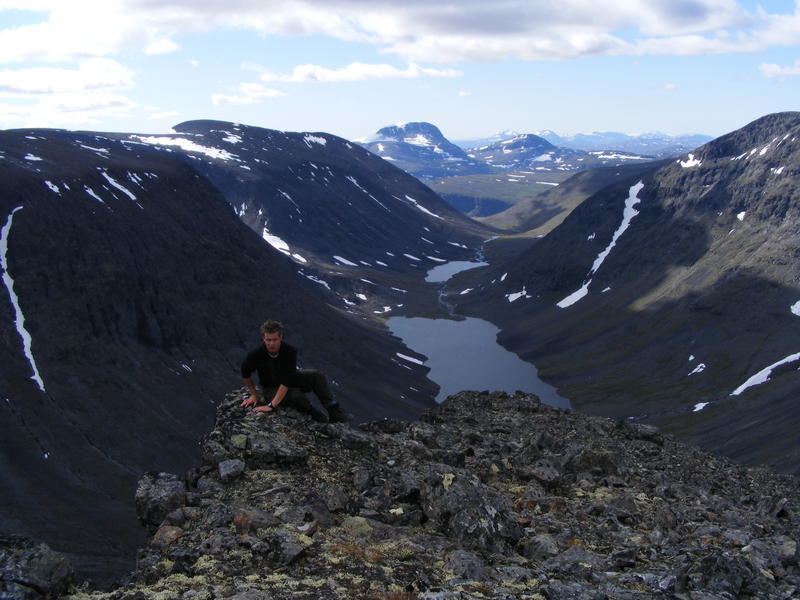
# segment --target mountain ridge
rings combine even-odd
[[[475,291],[456,297],[459,312],[488,315],[503,328],[500,341],[538,366],[541,377],[557,386],[581,410],[649,420],[711,450],[789,470],[797,470],[796,436],[790,432],[798,416],[791,399],[798,382],[791,364],[776,364],[795,353],[799,322],[791,309],[800,294],[796,261],[799,217],[796,178],[800,168],[800,113],[782,113],[767,116],[664,165],[601,190],[582,203],[561,224],[526,253],[505,265],[457,277]],[[755,374],[774,364],[769,384],[748,386],[746,405],[730,394]],[[729,440],[726,431],[744,429],[743,423],[759,425],[750,432]]]
[[[67,592],[66,599],[96,600],[191,595],[238,600],[344,598],[414,599],[475,598],[590,600],[605,597],[651,600],[668,597],[776,600],[794,597],[800,589],[800,567],[796,537],[800,507],[796,478],[742,467],[678,442],[653,426],[621,422],[549,407],[525,393],[462,392],[425,412],[418,421],[378,420],[351,427],[340,424],[318,424],[291,409],[261,418],[239,406],[247,390],[229,392],[218,405],[215,427],[203,440],[203,463],[181,474],[147,472],[136,488],[137,513],[151,540],[139,553],[136,570],[117,588],[104,592],[74,587],[58,557],[0,539],[0,565],[15,575],[8,588],[23,594],[34,581],[40,589]]]

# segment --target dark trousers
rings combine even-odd
[[[309,392],[313,392],[325,408],[329,409],[338,406],[324,374],[318,370],[308,369],[298,369],[296,373],[296,379],[299,383],[299,387],[290,387],[284,399],[286,405],[315,416],[321,415],[320,411],[312,404],[305,394]],[[277,388],[265,390],[265,401],[269,401]]]

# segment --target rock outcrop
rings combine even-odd
[[[76,592],[71,598],[104,600],[232,598],[236,600],[350,598],[445,600],[473,598],[559,600],[679,598],[689,600],[786,599],[800,596],[800,568],[797,549],[800,502],[796,477],[740,466],[675,441],[654,427],[579,414],[543,405],[533,395],[467,392],[452,396],[414,422],[386,419],[358,425],[319,424],[287,407],[274,415],[259,415],[239,407],[245,391],[229,393],[218,407],[216,426],[203,443],[204,464],[179,477],[150,473],[141,480],[136,497],[139,517],[152,534],[149,546],[139,551],[138,568],[126,585],[110,592]]]

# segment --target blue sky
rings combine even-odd
[[[478,1],[384,0],[0,0],[0,128],[35,127],[162,133],[183,120],[211,118],[292,131],[323,131],[354,139],[396,122],[430,121],[452,140],[485,136],[507,128],[526,133],[549,128],[563,135],[596,130],[722,135],[772,111],[800,110],[800,1],[672,0],[507,0]]]

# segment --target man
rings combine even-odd
[[[297,370],[297,349],[283,341],[283,326],[278,321],[269,320],[261,326],[263,344],[249,353],[241,365],[241,373],[245,384],[251,395],[240,404],[244,407],[254,406],[253,411],[265,413],[275,412],[282,402],[310,414],[315,421],[345,422],[349,420],[349,415],[342,411],[330,390],[325,376],[320,371],[307,369]],[[251,376],[254,371],[258,372],[261,387],[265,398],[270,397],[270,401],[265,405],[258,406],[258,395]],[[327,417],[312,405],[304,394],[312,390],[328,412]]]

